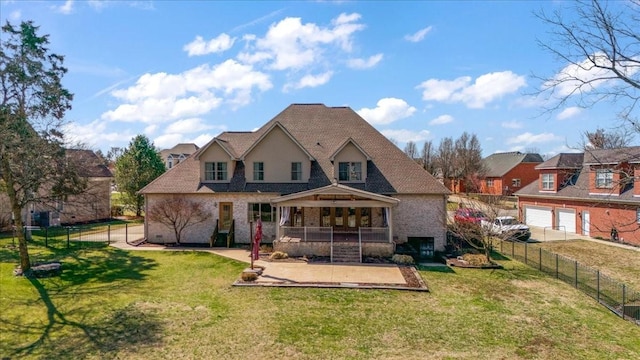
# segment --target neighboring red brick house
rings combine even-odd
[[[640,146],[617,149],[592,150],[578,154],[560,154],[535,167],[539,172],[538,180],[517,192],[520,216],[529,225],[565,230],[569,233],[574,233],[611,240],[613,228],[617,232],[618,240],[640,246]]]
[[[506,195],[510,195],[538,179],[538,171],[534,168],[544,161],[540,155],[533,153],[508,152],[504,153],[495,153],[482,160],[485,169],[485,173],[480,183],[480,192],[485,194]]]

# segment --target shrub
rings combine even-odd
[[[248,272],[248,271],[242,273],[241,278],[244,281],[250,282],[258,279],[258,274],[254,272]]]
[[[467,261],[470,265],[475,266],[479,266],[488,265],[491,263],[488,263],[485,255],[483,254],[477,254],[467,253],[462,256],[463,260]]]
[[[278,251],[274,252],[269,256],[270,261],[271,260],[275,260],[286,259],[288,258],[288,254],[284,252]]]
[[[409,255],[394,254],[391,259],[393,263],[404,265],[412,265],[415,263],[413,257]]]

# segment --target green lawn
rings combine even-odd
[[[601,270],[601,272],[617,280],[625,283],[640,292],[640,252],[632,251],[614,246],[608,245],[586,240],[569,240],[565,241],[544,242],[533,244],[549,251],[572,258],[585,265]]]
[[[64,270],[61,277],[31,280],[14,277],[11,273],[17,261],[15,251],[7,240],[0,240],[0,358],[86,359],[280,359],[287,358],[322,359],[636,359],[640,353],[640,327],[619,318],[582,293],[517,262],[501,261],[505,270],[422,269],[420,273],[431,289],[430,293],[372,290],[273,288],[235,288],[230,285],[247,265],[210,254],[193,252],[129,252],[106,247],[75,250],[50,250],[35,246],[31,250],[37,258],[63,260]]]

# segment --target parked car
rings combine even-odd
[[[530,228],[526,225],[521,223],[512,216],[499,216],[492,221],[486,220],[482,220],[481,225],[491,234],[499,237],[505,240],[514,240],[526,242],[530,238],[531,234]]]
[[[487,219],[486,215],[481,211],[476,209],[470,208],[461,208],[455,211],[454,218],[454,222],[460,224],[481,224],[482,221]]]

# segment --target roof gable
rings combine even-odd
[[[240,160],[244,160],[251,151],[272,132],[277,128],[283,131],[289,138],[293,142],[304,152],[306,156],[308,156],[310,161],[316,160],[314,158],[296,138],[281,124],[276,121],[265,131],[264,131],[256,141],[240,156]]]
[[[207,152],[207,151],[211,146],[215,144],[222,148],[229,156],[231,160],[236,160],[237,157],[233,154],[227,146],[226,142],[216,137],[217,138],[214,138],[210,141],[204,146],[198,150],[194,157],[198,161],[202,155]]]
[[[330,156],[330,161],[334,161],[335,158],[344,148],[350,144],[354,145],[365,157],[368,161],[372,159],[371,158],[367,152],[350,137]]]

